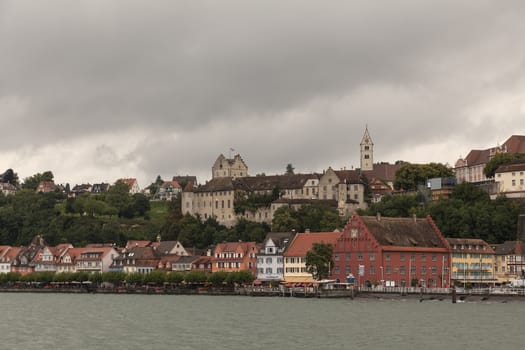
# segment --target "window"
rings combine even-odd
[[[370,266],[370,275],[375,275],[375,266]]]
[[[350,261],[351,259],[351,253],[347,252],[346,254],[345,252],[345,261]]]
[[[272,264],[272,258],[270,257],[268,258],[266,258],[266,263],[268,264]]]
[[[438,254],[434,253],[432,255],[432,260],[433,262],[437,261],[437,255]]]
[[[405,266],[400,266],[399,271],[400,274],[404,275],[406,273]]]
[[[362,252],[358,252],[357,260],[360,261],[364,260],[363,259],[363,254]]]
[[[514,178],[512,181],[512,186],[515,186],[516,185],[516,181]]]
[[[334,272],[336,275],[339,274],[339,266],[335,266],[335,268]]]
[[[334,254],[334,259],[335,261],[339,261],[339,254],[337,253]]]
[[[415,253],[411,253],[410,259],[413,263],[416,259],[416,254]]]
[[[415,275],[416,273],[416,268],[415,266],[411,266],[411,270],[410,273],[411,275]]]
[[[524,179],[520,179],[520,185],[524,185]]]
[[[436,275],[437,273],[437,267],[433,266],[432,269],[432,275]]]
[[[351,272],[351,268],[350,266],[346,266],[345,269],[345,275],[349,275]]]
[[[386,253],[385,256],[385,260],[387,261],[391,261],[391,254],[390,253]]]
[[[405,261],[405,254],[404,253],[400,253],[400,261]]]
[[[369,260],[371,261],[375,261],[375,253],[370,253],[369,256]]]
[[[421,253],[421,260],[422,262],[426,262],[427,261],[426,257],[426,253]]]
[[[272,268],[266,268],[266,274],[272,274],[273,273]]]

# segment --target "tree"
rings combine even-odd
[[[274,216],[272,220],[272,231],[277,232],[289,232],[293,230],[300,230],[300,223],[297,217],[297,212],[291,208],[287,206],[283,206],[274,211]]]
[[[53,181],[54,177],[53,173],[50,171],[46,171],[43,173],[38,173],[32,176],[25,178],[23,183],[22,186],[23,189],[36,190],[37,186],[43,181]]]
[[[516,160],[525,158],[525,154],[517,154],[501,153],[497,153],[488,161],[483,170],[484,174],[487,178],[493,178],[498,167],[504,164],[510,163]]]
[[[418,164],[414,164],[406,163],[397,170],[395,177],[394,185],[395,189],[401,189],[407,191],[416,191],[419,185],[426,185],[426,180],[432,178],[440,178],[453,177],[454,175],[453,170],[448,166],[440,163]]]
[[[132,198],[129,194],[129,188],[127,184],[119,180],[114,184],[116,185],[111,186],[106,195],[106,202],[117,209],[119,217],[129,217],[130,211],[133,211],[132,204]],[[131,213],[131,218],[133,215]]]
[[[285,174],[289,175],[293,175],[295,169],[291,163],[288,163],[286,167],[286,169]]]
[[[307,252],[306,257],[306,267],[307,271],[313,275],[315,279],[320,280],[329,278],[332,269],[334,265],[332,259],[333,249],[332,245],[322,242],[320,243],[313,243],[312,249]]]
[[[2,174],[0,174],[0,182],[9,183],[15,186],[18,186],[18,175],[12,170],[14,169],[8,169]]]

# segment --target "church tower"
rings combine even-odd
[[[360,144],[360,165],[361,171],[369,171],[373,170],[373,143],[368,130],[367,126],[366,126],[364,134]]]

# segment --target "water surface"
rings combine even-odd
[[[139,295],[16,294],[0,293],[0,306],[2,320],[0,324],[1,348],[42,349],[229,349],[401,349],[520,349],[525,339],[521,317],[525,315],[525,302],[486,302],[453,304],[449,301],[390,300],[346,299],[316,299],[219,296]]]

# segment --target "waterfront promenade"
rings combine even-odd
[[[400,299],[404,298],[417,299],[421,301],[430,300],[453,300],[453,290],[448,288],[387,287],[362,288],[328,289],[315,288],[310,286],[284,287],[283,285],[276,287],[247,286],[231,287],[193,286],[174,286],[170,285],[158,286],[143,285],[139,286],[95,286],[89,283],[74,283],[70,284],[16,284],[0,287],[0,293],[66,293],[81,294],[85,293],[98,294],[128,294],[151,295],[211,295],[234,296],[269,297],[320,298],[354,298],[377,299]],[[513,300],[525,301],[525,288],[480,288],[476,289],[456,289],[456,302],[471,301],[508,301]]]

